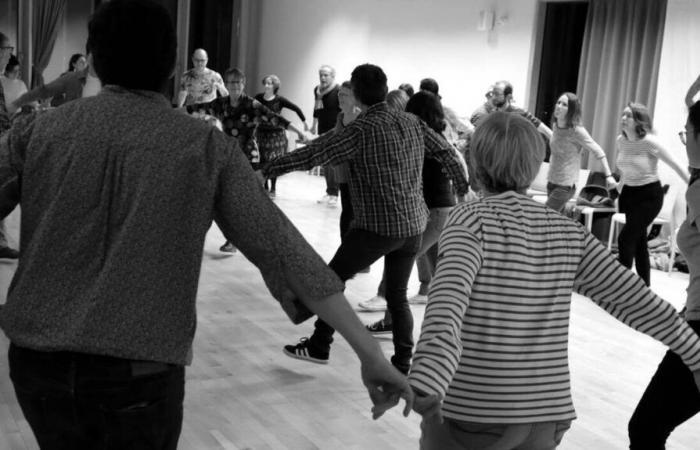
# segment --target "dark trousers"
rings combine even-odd
[[[352,205],[350,199],[350,193],[349,184],[345,183],[340,183],[338,184],[340,195],[341,204],[340,223],[340,235],[341,239],[348,232],[350,228],[350,224],[353,218],[353,212]]]
[[[338,196],[339,190],[338,184],[336,180],[334,167],[330,166],[324,166],[324,175],[326,182],[326,194],[330,196]]]
[[[69,352],[39,352],[11,344],[8,356],[11,377],[19,404],[42,450],[67,449],[176,449],[183,419],[184,367],[175,365]]]
[[[692,417],[700,411],[700,394],[694,380],[693,374],[676,353],[668,351],[658,367],[635,410],[629,424],[630,449],[661,450],[665,448],[665,443],[669,435],[676,427]],[[692,321],[688,323],[700,336],[700,321]]]
[[[391,361],[398,369],[406,373],[410,367],[413,345],[413,317],[407,301],[406,291],[415,257],[421,243],[421,235],[405,238],[391,238],[364,230],[352,229],[345,234],[340,246],[329,265],[344,282],[383,256],[385,263],[384,267],[387,307],[393,318],[393,332],[394,354]],[[310,339],[310,344],[316,349],[323,352],[329,351],[334,329],[319,318],[315,324],[315,330]]]
[[[624,186],[619,197],[619,211],[625,213],[626,223],[623,227],[618,237],[619,262],[630,269],[634,260],[636,272],[649,287],[650,283],[650,269],[648,245],[647,239],[648,229],[662,208],[664,194],[660,182],[656,182],[641,186]]]

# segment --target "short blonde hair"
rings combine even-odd
[[[537,174],[545,155],[545,145],[537,130],[531,122],[516,113],[494,112],[489,115],[480,126],[476,128],[471,141],[470,158],[470,163],[473,167],[477,183],[480,187],[488,192],[497,193],[508,191],[524,191],[529,187]]]

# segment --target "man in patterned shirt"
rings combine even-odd
[[[196,49],[193,54],[192,59],[194,67],[184,73],[181,80],[177,106],[181,107],[187,103],[188,105],[202,103],[207,103],[216,99],[217,90],[221,96],[224,97],[229,95],[222,78],[218,72],[207,68],[208,58],[207,52],[202,49]]]
[[[385,257],[384,273],[387,305],[392,316],[395,352],[391,362],[402,372],[407,373],[410,366],[413,344],[413,320],[406,296],[407,285],[417,251],[427,222],[428,210],[423,198],[421,178],[424,157],[429,156],[441,162],[455,184],[459,194],[465,194],[468,190],[466,171],[455,149],[416,116],[407,112],[390,110],[385,100],[388,89],[386,76],[380,67],[368,64],[355,67],[351,77],[352,88],[362,113],[342,131],[323,135],[304,148],[275,159],[263,168],[263,174],[268,177],[275,176],[294,170],[311,168],[318,165],[348,163],[350,171],[348,182],[354,218],[338,250],[329,265],[344,282],[380,258]],[[327,363],[334,329],[320,319],[315,322],[315,331],[309,339],[303,338],[299,344],[285,346],[284,353],[291,357],[321,364]]]

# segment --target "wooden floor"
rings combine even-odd
[[[224,256],[217,251],[223,240],[220,231],[214,227],[207,236],[198,300],[199,323],[194,346],[194,362],[187,372],[185,416],[179,448],[183,450],[216,449],[395,449],[418,448],[419,418],[414,414],[405,420],[396,409],[378,421],[371,421],[370,404],[359,378],[359,365],[346,342],[339,337],[334,345],[329,366],[322,366],[289,359],[282,354],[281,347],[309,334],[312,322],[296,326],[291,325],[265,289],[258,271],[241,255]],[[560,449],[601,450],[627,448],[626,425],[634,407],[664,351],[661,345],[617,322],[585,298],[575,295],[572,306],[570,349],[574,401],[579,417],[564,438]],[[330,259],[338,245],[338,209],[315,203],[324,191],[323,178],[295,172],[279,179],[277,203],[324,258]],[[7,340],[3,334],[0,338],[0,439],[0,449],[34,449],[38,448],[17,404],[8,376],[6,358]],[[652,287],[679,308],[682,304],[688,275],[653,271]],[[369,274],[360,275],[348,283],[347,296],[354,304],[373,295],[381,274],[381,263],[374,263]],[[697,450],[700,446],[700,418],[696,417],[676,430],[668,444],[668,449]],[[0,263],[0,290],[3,299],[15,265]],[[8,227],[16,242],[18,220],[15,214],[8,219]],[[413,307],[418,335],[424,307]],[[378,319],[382,313],[358,313],[366,323]],[[391,354],[391,342],[389,337],[379,339],[386,353]],[[408,294],[418,289],[414,273]]]

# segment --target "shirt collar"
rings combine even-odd
[[[121,95],[136,96],[153,103],[157,104],[161,104],[165,106],[169,106],[168,100],[160,92],[145,90],[135,90],[129,89],[116,85],[105,85],[99,95]]]

